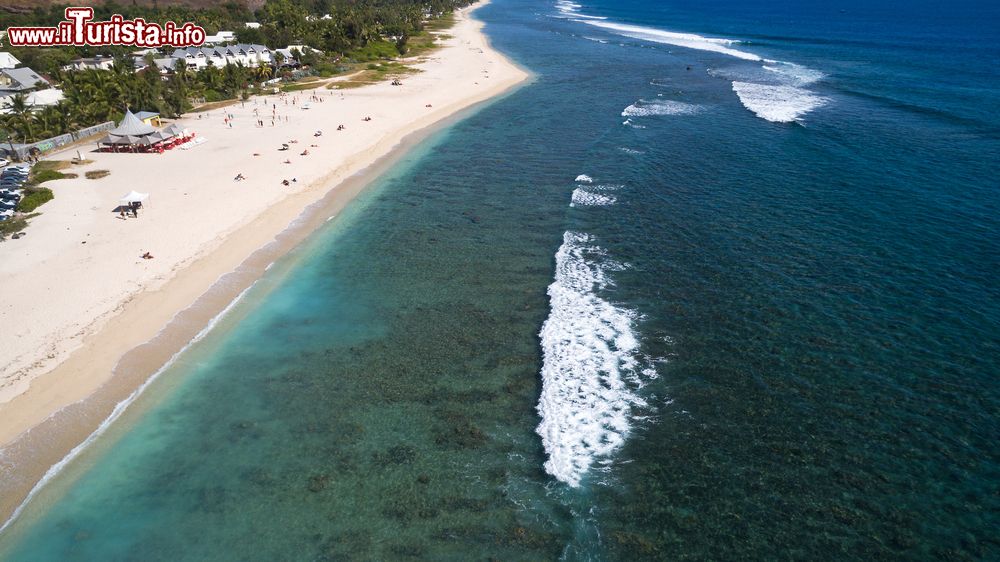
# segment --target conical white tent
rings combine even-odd
[[[117,127],[108,133],[113,136],[128,136],[138,137],[155,132],[155,128],[139,120],[131,111],[127,111],[122,120]]]

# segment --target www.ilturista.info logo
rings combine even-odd
[[[66,21],[61,22],[55,27],[11,27],[7,29],[7,36],[11,46],[59,46],[63,45],[84,46],[99,46],[110,45],[147,47],[160,47],[164,46],[183,47],[203,45],[206,37],[205,29],[190,22],[179,25],[169,20],[162,26],[155,22],[148,22],[141,18],[126,20],[120,15],[113,15],[109,21],[92,22],[94,12],[92,7],[69,7],[64,10]]]

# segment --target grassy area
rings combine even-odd
[[[37,163],[32,166],[32,171],[36,172],[46,170],[57,170],[55,171],[66,169],[72,166],[73,162],[69,160],[45,160]]]
[[[331,89],[348,89],[355,88],[391,79],[401,78],[407,75],[411,75],[420,72],[420,70],[396,61],[386,61],[377,63],[369,63],[361,70],[346,80],[331,82],[327,87]]]
[[[226,100],[204,103],[189,110],[188,113],[196,113],[215,110],[233,105],[241,101],[237,99],[229,99],[231,100]]]
[[[111,172],[108,170],[92,170],[85,173],[85,177],[88,179],[99,179],[108,176]]]
[[[454,13],[448,13],[424,23],[424,31],[434,32],[435,31],[442,31],[450,29],[455,25],[456,21]]]
[[[39,185],[52,180],[74,178],[79,176],[73,173],[64,173],[59,171],[73,166],[73,162],[66,160],[47,160],[36,163],[32,168],[24,189],[23,196],[15,209],[21,213],[30,213],[45,203],[53,199],[54,195],[51,189]],[[4,224],[13,223],[22,225],[18,228],[23,228],[27,223],[20,224],[21,219],[4,221]],[[15,228],[10,225],[4,228]]]
[[[4,221],[0,221],[0,240],[4,240],[9,236],[21,231],[28,225],[28,219],[32,218],[38,215],[37,213],[16,217]]]
[[[39,184],[48,181],[60,179],[64,179],[66,175],[55,170],[48,169],[40,171],[33,171],[30,177],[30,183]]]
[[[71,167],[73,163],[67,160],[45,160],[37,163],[32,166],[31,171],[30,181],[37,184],[52,179],[61,179],[62,175],[59,171]],[[47,179],[39,179],[42,177],[47,177]]]
[[[315,79],[311,79],[311,80],[287,84],[280,87],[283,92],[291,92],[304,90],[318,88],[323,86],[324,81]]]
[[[25,187],[23,197],[17,205],[17,212],[28,213],[33,211],[43,204],[53,199],[55,194],[48,188],[34,186],[36,187]]]
[[[386,40],[379,40],[370,43],[364,47],[353,51],[348,54],[346,58],[352,61],[360,63],[386,59],[392,59],[398,57],[399,53],[394,43]]]

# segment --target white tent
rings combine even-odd
[[[149,197],[149,193],[140,193],[133,190],[129,193],[121,198],[120,203],[124,205],[128,205],[135,202],[141,203],[145,203]]]

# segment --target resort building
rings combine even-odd
[[[272,63],[272,53],[265,45],[249,44],[238,44],[228,46],[211,48],[194,48],[178,49],[173,52],[168,63],[162,59],[157,59],[156,64],[161,68],[174,69],[177,61],[182,59],[189,69],[197,70],[209,66],[221,67],[231,64],[241,64],[245,66],[254,67]]]

